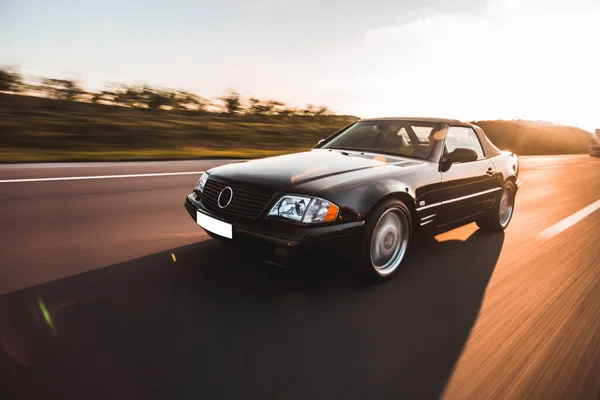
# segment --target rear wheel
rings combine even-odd
[[[511,221],[514,210],[516,190],[515,186],[512,182],[508,181],[503,186],[500,199],[496,202],[488,215],[482,219],[476,221],[477,225],[483,230],[492,231],[501,231],[505,229]]]
[[[387,280],[395,274],[405,257],[412,235],[412,225],[410,211],[402,201],[396,200],[389,200],[377,207],[367,222],[361,248],[361,255],[358,267],[361,274],[369,279],[377,281]]]

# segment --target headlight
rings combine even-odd
[[[330,202],[323,199],[313,197],[293,195],[285,195],[279,199],[269,212],[269,216],[278,216],[307,223],[324,222],[334,221],[337,217],[339,210],[338,206]]]
[[[196,185],[195,190],[202,192],[209,176],[205,171],[201,176]]]

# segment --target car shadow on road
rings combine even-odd
[[[0,300],[0,307],[4,350],[0,350],[0,369],[6,398],[59,398],[63,399],[150,398],[299,398],[407,398],[432,399],[440,397],[474,325],[504,241],[504,234],[484,234],[477,230],[466,240],[439,241],[432,239],[415,248],[402,271],[390,282],[373,286],[360,284],[339,263],[327,262],[308,272],[289,271],[250,262],[213,239],[130,261],[5,295]]]

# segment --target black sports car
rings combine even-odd
[[[185,206],[192,218],[213,237],[236,243],[249,243],[256,249],[266,250],[266,259],[280,264],[316,250],[333,250],[342,247],[353,252],[358,268],[369,278],[388,279],[398,270],[412,241],[419,232],[436,233],[475,221],[481,229],[499,231],[507,227],[513,214],[516,194],[520,185],[518,158],[513,153],[501,151],[492,144],[480,127],[455,120],[411,118],[361,119],[320,142],[310,151],[219,166],[203,173],[193,192],[186,197]]]

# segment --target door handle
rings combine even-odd
[[[492,167],[488,168],[487,173],[486,171],[487,175],[491,176],[495,174],[496,171],[492,168],[490,168]]]

